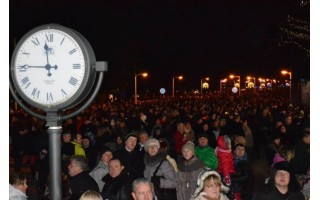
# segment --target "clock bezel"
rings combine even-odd
[[[89,93],[95,82],[96,72],[94,68],[96,63],[96,60],[94,52],[89,42],[83,35],[76,31],[58,24],[48,24],[46,25],[42,25],[34,28],[29,31],[20,39],[15,48],[12,56],[10,68],[11,72],[11,77],[16,90],[20,96],[25,102],[34,107],[41,109],[45,111],[57,111],[67,109],[76,105],[82,101]],[[21,90],[17,79],[15,75],[17,70],[15,66],[17,56],[22,46],[27,39],[32,35],[43,30],[55,30],[60,31],[65,33],[74,39],[79,46],[83,54],[84,58],[84,65],[85,69],[83,78],[82,82],[80,86],[77,90],[71,97],[64,101],[59,103],[49,104],[41,104],[33,100],[27,96],[23,90]]]

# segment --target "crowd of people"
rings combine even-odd
[[[88,198],[116,200],[125,199],[193,200],[206,199],[245,199],[304,199],[310,197],[309,189],[310,169],[310,108],[306,105],[300,104],[296,105],[284,97],[272,97],[266,93],[243,93],[240,97],[233,95],[208,94],[203,96],[185,95],[174,98],[166,97],[147,99],[136,106],[132,101],[118,100],[112,102],[108,100],[94,103],[80,114],[63,122],[63,130],[61,138],[62,190],[64,199],[84,199]],[[10,137],[12,141],[12,156],[15,162],[15,174],[19,174],[24,156],[28,156],[37,185],[39,198],[45,199],[49,197],[50,191],[48,134],[44,122],[21,111],[10,110]],[[270,172],[262,191],[255,191],[251,186],[254,180],[251,163],[257,159],[266,159]],[[25,185],[24,178],[17,183]],[[10,190],[16,183],[10,181]],[[26,188],[21,192],[26,194]]]

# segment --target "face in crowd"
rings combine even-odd
[[[211,176],[213,175],[209,176],[204,180],[204,186],[203,191],[208,195],[206,196],[210,199],[218,199],[220,195],[221,187],[221,183],[216,176]]]
[[[151,156],[155,156],[157,153],[159,149],[160,148],[156,145],[150,145],[148,148],[148,154]]]
[[[120,174],[124,168],[125,167],[121,164],[120,160],[116,159],[112,160],[111,159],[108,166],[109,168],[109,173],[112,178],[114,178],[120,175]]]
[[[136,186],[135,192],[132,192],[133,199],[136,200],[152,200],[153,198],[153,194],[152,189],[150,184],[146,183],[141,183]]]
[[[132,136],[130,136],[125,142],[125,147],[127,150],[131,152],[133,150],[134,150],[137,143],[137,138]]]

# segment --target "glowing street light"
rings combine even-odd
[[[183,78],[183,76],[175,76],[177,77],[173,77],[172,82],[172,97],[174,97],[174,85],[175,87],[174,79],[177,78],[178,80],[182,80]]]
[[[203,83],[203,80],[209,81],[211,79],[208,77],[204,77],[206,78],[201,78],[201,86],[200,84],[201,88],[200,86],[200,92],[202,96]]]
[[[241,87],[240,74],[239,76],[231,75],[230,74],[229,78],[234,79],[235,78],[239,78],[239,97],[240,95]]]
[[[253,83],[254,85],[253,84],[254,90],[255,91],[256,91],[256,87],[255,86],[256,86],[256,82],[255,77],[247,76],[247,80],[250,81],[252,79],[253,79]]]
[[[289,74],[290,82],[290,92],[289,97],[290,95],[290,102],[292,99],[292,72],[286,71],[287,70],[282,70],[281,73],[282,74],[284,75]]]
[[[148,75],[148,73],[142,73],[138,74],[135,74],[134,79],[135,89],[134,93],[135,91],[134,96],[134,101],[135,105],[138,103],[137,98],[137,78],[138,76],[147,77]]]
[[[226,83],[227,81],[226,77],[225,79],[221,79],[220,82],[220,94],[222,91],[222,83]]]

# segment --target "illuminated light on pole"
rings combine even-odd
[[[220,82],[220,93],[222,93],[222,83],[226,83],[227,81],[226,77],[225,79],[221,79]]]
[[[256,90],[256,86],[255,88],[256,84],[256,80],[255,77],[247,76],[247,80],[250,81],[252,78],[253,80],[253,82],[254,86],[253,84],[254,90],[255,92]]]
[[[201,82],[200,87],[201,85],[200,90],[201,95],[202,95],[203,83],[203,79],[207,81],[208,81],[211,79],[208,77],[204,78],[201,78]]]
[[[282,70],[281,73],[282,74],[284,75],[289,74],[290,82],[290,92],[289,97],[290,95],[290,102],[292,99],[292,72],[286,71],[287,70]]]
[[[148,75],[148,73],[142,73],[138,74],[135,74],[134,79],[134,84],[135,88],[134,95],[134,102],[136,106],[138,102],[137,97],[137,78],[138,76],[147,77]]]
[[[238,76],[232,75],[228,76],[232,79],[237,78],[239,78],[239,95],[240,97],[241,86],[240,75]]]
[[[183,76],[175,76],[177,77],[173,77],[172,82],[172,97],[174,97],[174,90],[175,84],[174,79],[177,78],[178,80],[182,80],[183,78]]]

